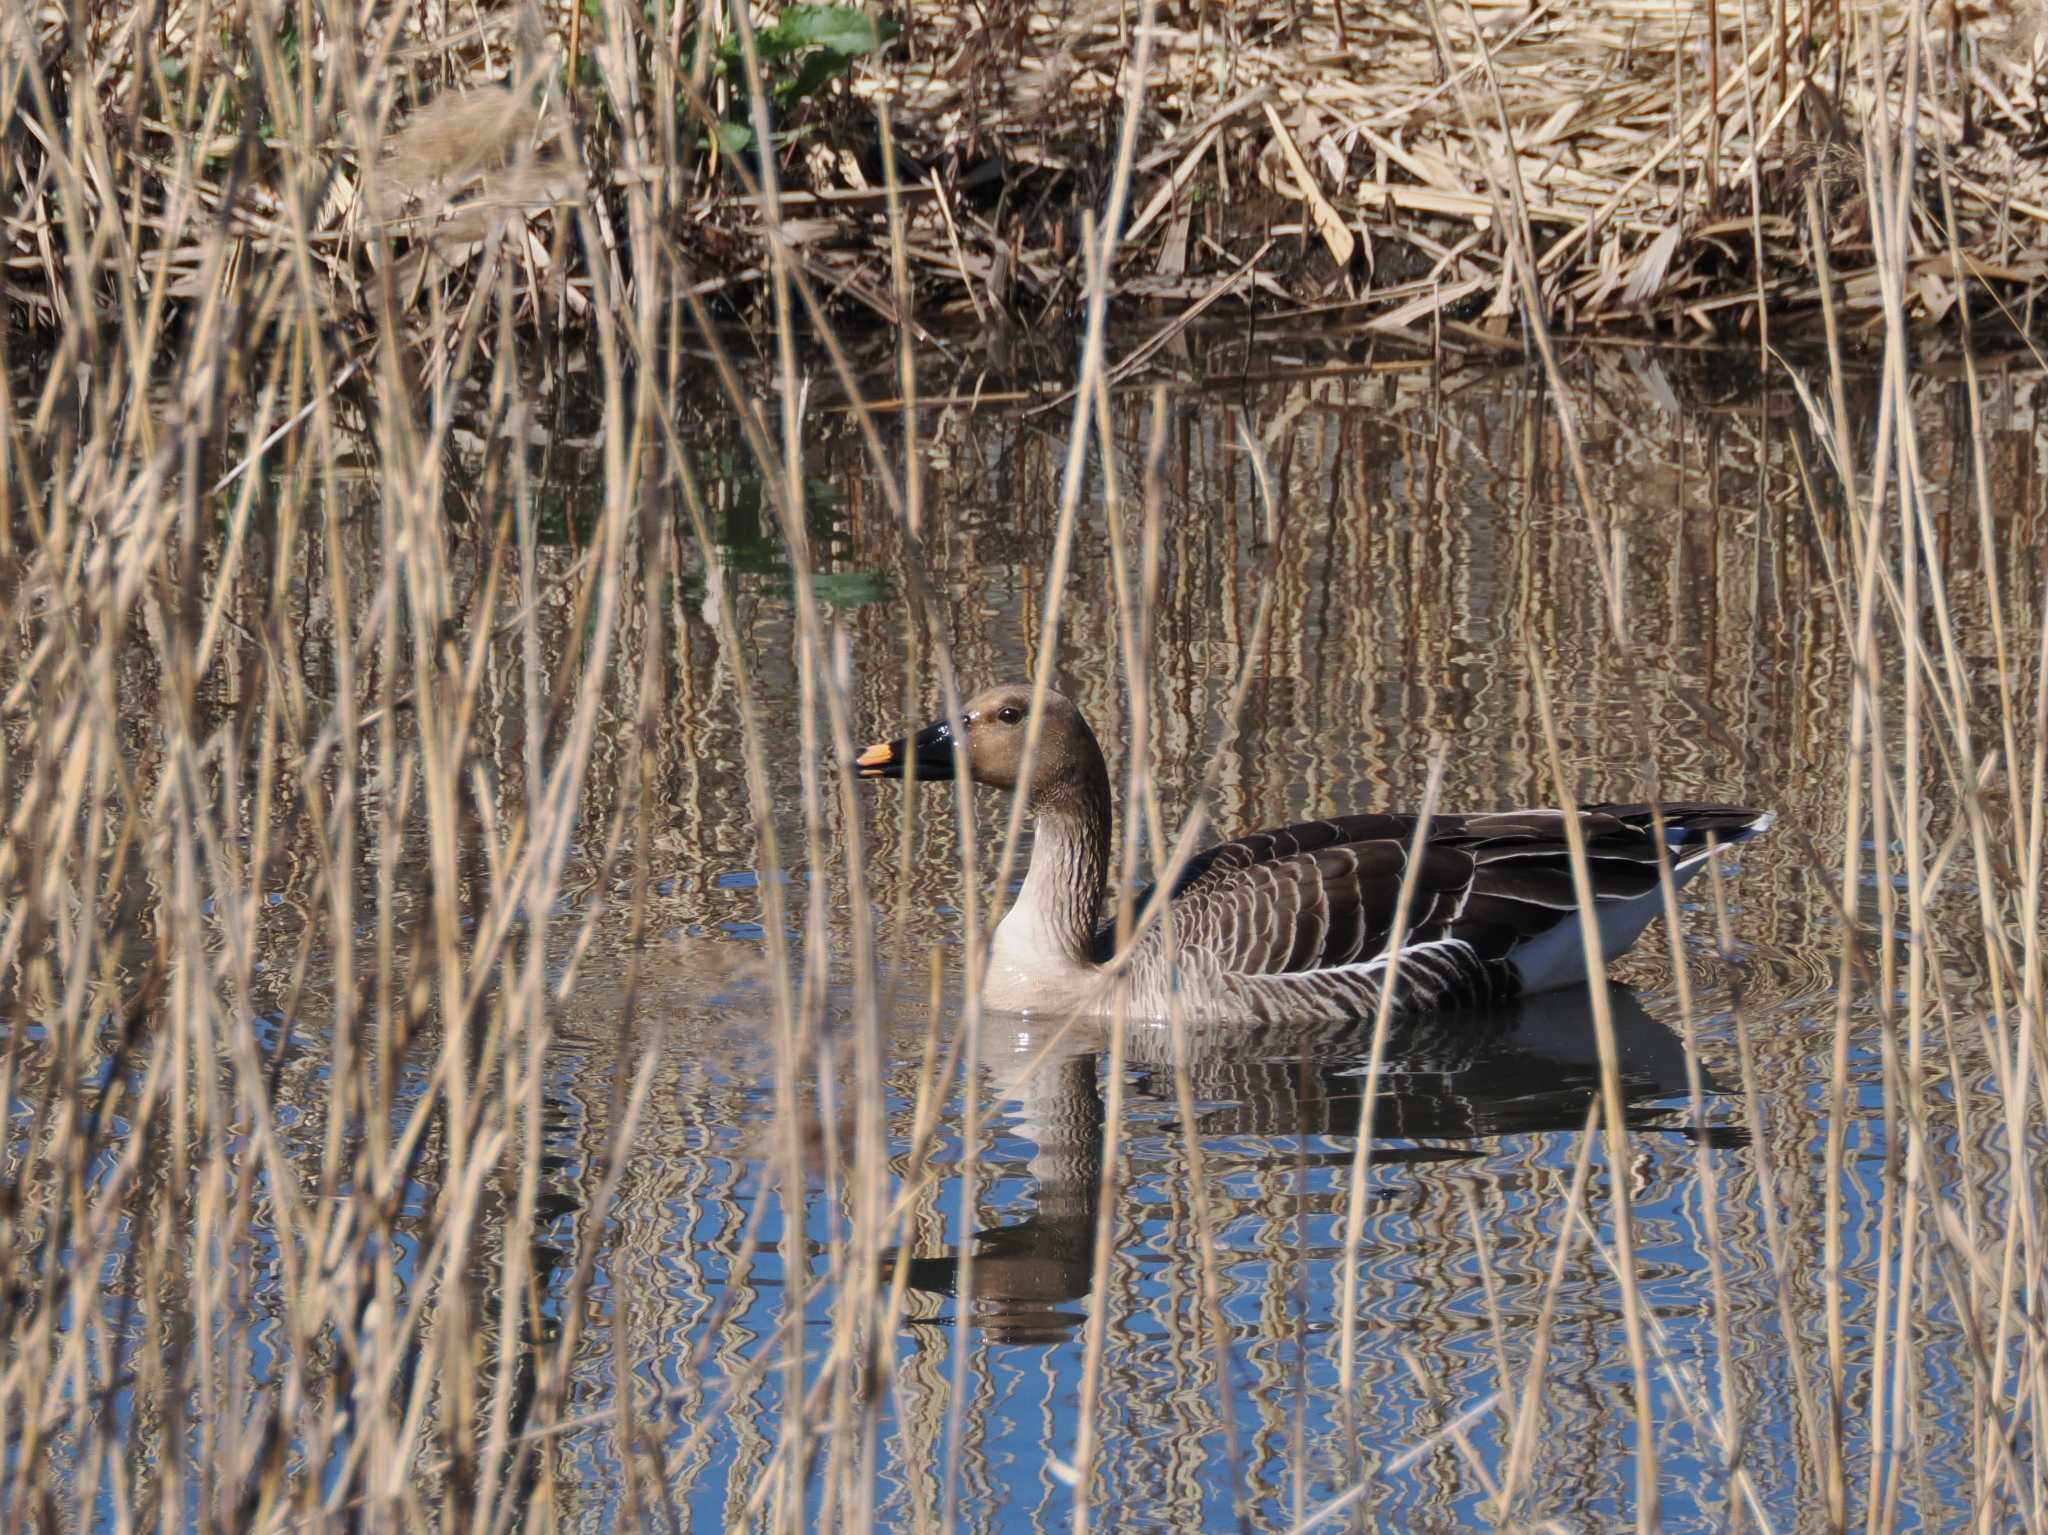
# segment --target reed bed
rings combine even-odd
[[[1167,498],[1162,424],[1134,462],[1114,451],[1109,307],[1271,166],[1299,229],[1261,223],[1254,252],[1289,239],[1335,259],[1326,278],[1270,274],[1231,235],[1216,265],[1325,303],[1370,241],[1443,263],[1361,313],[1396,331],[1520,318],[1554,379],[1560,457],[1620,658],[1627,658],[1626,536],[1599,496],[1548,332],[1632,308],[1672,324],[1817,307],[1832,346],[1813,375],[1779,373],[1809,414],[1823,596],[1848,638],[1848,730],[1813,767],[1840,786],[1838,842],[1786,828],[1839,931],[1833,1071],[1820,1168],[1765,1158],[1757,1180],[1799,1434],[1799,1520],[1812,1529],[1914,1524],[1929,1317],[1959,1318],[1973,1482],[1955,1528],[2039,1528],[2048,1374],[2039,1302],[2048,616],[1992,503],[1986,388],[1964,350],[1971,519],[1942,524],[1916,408],[1916,323],[1976,311],[2034,281],[2017,161],[2003,182],[1970,158],[2018,111],[2021,76],[1991,57],[1989,21],[1925,27],[1919,12],[1721,9],[1700,121],[1670,110],[1702,35],[1664,12],[1571,29],[1576,66],[1606,81],[1616,55],[1657,64],[1616,116],[1515,52],[1568,25],[1546,10],[1425,12],[1403,30],[1238,8],[1014,19],[1015,48],[1050,62],[1036,106],[1090,117],[1101,180],[1042,264],[1027,209],[999,208],[984,228],[939,173],[928,196],[901,170],[952,113],[1022,164],[1031,106],[977,106],[974,54],[959,63],[907,12],[902,52],[845,72],[852,102],[890,97],[874,251],[841,252],[787,222],[810,217],[784,170],[829,140],[756,161],[695,159],[696,123],[769,137],[775,85],[757,33],[742,27],[737,62],[716,71],[705,17],[604,6],[564,28],[529,13],[394,12],[379,32],[326,26],[327,12],[13,13],[0,107],[9,145],[14,317],[55,331],[28,367],[19,328],[0,367],[0,1515],[6,1526],[544,1528],[578,1513],[578,1465],[559,1445],[600,1436],[617,1471],[604,1523],[687,1528],[677,1485],[722,1424],[766,1422],[732,1463],[717,1523],[730,1528],[950,1528],[982,1382],[967,1344],[977,1315],[971,1250],[956,1264],[951,1368],[899,1366],[907,1268],[892,1255],[940,1228],[974,1228],[989,1107],[974,999],[980,942],[1015,868],[1020,801],[990,863],[964,785],[938,815],[956,822],[966,1000],[904,1067],[886,1024],[919,956],[890,955],[870,890],[909,901],[919,818],[880,840],[847,766],[867,729],[849,627],[837,620],[807,510],[822,375],[845,401],[896,558],[887,683],[900,716],[959,706],[958,630],[925,556],[959,510],[932,504],[922,480],[919,319],[1006,262],[1012,282],[1078,307],[1080,342],[1032,639],[1036,685],[1053,679],[1098,493],[1112,634],[1132,729],[1124,857],[1167,867],[1201,837],[1230,754],[1170,804],[1159,793],[1152,689]],[[662,1118],[648,984],[677,715],[716,708],[729,719],[761,992],[766,1189],[685,1357],[650,1360],[633,1328],[633,1268],[607,1224]],[[1666,1395],[1716,1450],[1730,1524],[1774,1527],[1752,1474],[1751,1406],[1725,1371],[1717,1399],[1635,1282],[1631,1126],[1603,1011],[1605,1093],[1558,1207],[1545,1308],[1530,1335],[1494,1319],[1498,1383],[1393,1448],[1350,1370],[1373,1137],[1360,1135],[1341,1230],[1335,1350],[1347,1435],[1338,1487],[1311,1500],[1299,1443],[1287,1526],[1363,1519],[1376,1478],[1433,1455],[1518,1529],[1545,1519],[1530,1461],[1557,1389],[1548,1301],[1580,1263],[1617,1276],[1634,1401]],[[1046,1446],[1070,1528],[1114,1527],[1116,1430],[1100,1413],[1129,1033],[1111,1029],[1075,1438]],[[689,422],[713,414],[758,475],[764,536],[790,581],[790,643],[766,656],[743,628]],[[616,963],[613,1071],[588,1105],[576,1241],[554,1261],[560,1022],[601,955]],[[1845,1285],[1850,1043],[1871,1038],[1884,1057],[1884,1205],[1874,1294]],[[1827,97],[1861,211],[1811,176],[1794,230],[1766,229],[1765,173],[1742,145],[1779,135]],[[1162,1065],[1183,1108],[1199,1336],[1228,1365],[1227,1283],[1195,1110],[1198,1080],[1184,1039]],[[1458,36],[1494,39],[1429,100],[1363,101],[1276,59],[1458,56]],[[1227,744],[1297,594],[1253,562],[1259,587],[1207,710]],[[896,321],[895,411],[883,419],[831,325],[835,293]],[[587,443],[601,489],[588,520],[544,537],[552,443]],[[1286,426],[1244,419],[1261,544],[1281,533]],[[1769,1148],[1769,1097],[1754,1021],[1734,1002],[1734,1099]],[[1558,743],[1540,609],[1529,626],[1544,788],[1575,788]],[[1640,1529],[1658,1528],[1663,1451],[1645,1416],[1625,1454]],[[1564,174],[1556,144],[1687,170],[1651,170],[1627,191]],[[1985,1063],[1999,1123],[1950,1143],[1966,1062]],[[719,1326],[742,1291],[780,1288],[760,1347]],[[1518,176],[1457,149],[1507,104]],[[1848,350],[1860,323],[1881,360],[1871,428],[1857,411]],[[716,694],[700,693],[685,600],[718,637]],[[762,325],[737,338],[712,304],[757,286]],[[572,1386],[597,1358],[614,1384],[604,1407],[579,1416]],[[915,1467],[909,1499],[884,1504],[882,1460]],[[1497,1234],[1470,1208],[1474,1251],[1491,1274]],[[1381,155],[1378,181],[1326,156]]]
[[[25,6],[11,17],[0,89],[0,135],[9,145],[6,293],[15,317],[61,334],[160,292],[180,310],[215,280],[206,254],[298,284],[339,322],[367,329],[390,282],[402,313],[496,299],[494,263],[513,262],[515,329],[585,326],[591,303],[637,303],[649,244],[728,313],[767,319],[777,259],[804,273],[840,322],[963,321],[1036,324],[1077,308],[1087,289],[1082,214],[1102,201],[1126,104],[1144,103],[1110,296],[1185,313],[1215,306],[1337,314],[1419,342],[1501,345],[1520,311],[1512,239],[1525,230],[1551,326],[1699,339],[1819,323],[1823,260],[1851,341],[1883,324],[1864,144],[1908,132],[1919,146],[1903,303],[1914,323],[1948,321],[1961,301],[2029,331],[2048,266],[2048,10],[2037,0],[1985,7],[1802,0],[1607,0],[1590,6],[1437,0],[1373,6],[1194,1],[1158,8],[1143,82],[1131,70],[1136,12],[1128,0],[1031,0],[764,8],[746,29],[728,6],[521,3],[403,9],[369,26],[313,0],[267,10],[188,3],[151,11]],[[752,145],[775,142],[777,189],[761,186]],[[577,207],[597,226],[593,251],[573,236]]]
[[[1946,253],[1958,247],[1981,305],[2002,301],[2030,324],[2047,206],[2036,89],[2044,14],[2021,6],[1933,17],[1917,6],[1427,4],[1386,6],[1198,5],[1162,8],[1146,150],[1138,161],[1116,293],[1182,303],[1231,297],[1349,311],[1381,328],[1428,338],[1442,316],[1497,337],[1517,312],[1508,231],[1525,226],[1534,243],[1545,317],[1556,327],[1648,329],[1695,338],[1818,316],[1816,237],[1834,268],[1840,305],[1861,323],[1880,311],[1860,144],[1910,93],[1915,132],[1946,160],[1948,216],[1931,196],[1912,208],[1909,315],[1940,321],[1964,294]],[[1040,5],[921,43],[913,22],[908,61],[870,87],[899,114],[902,143],[937,144],[966,166],[997,159],[1010,172],[993,215],[962,212],[935,175],[927,262],[1002,295],[1019,281],[1051,294],[1073,286],[1071,252],[1034,230],[1030,209],[1066,186],[1090,187],[1101,135],[1082,116],[1091,103],[1105,121],[1128,89],[1129,5]],[[1900,75],[1925,49],[1928,69],[1915,86]]]

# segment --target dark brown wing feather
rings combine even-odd
[[[1348,843],[1267,859],[1216,875],[1173,903],[1177,942],[1213,956],[1225,973],[1286,974],[1350,964],[1372,957],[1386,947],[1409,853],[1405,843],[1383,840]],[[1410,927],[1418,939],[1439,934],[1462,900],[1475,872],[1472,858],[1460,849],[1425,847]]]
[[[1177,945],[1212,956],[1222,972],[1243,975],[1281,975],[1354,964],[1379,956],[1388,942],[1417,819],[1411,814],[1342,816],[1258,832],[1209,848],[1195,858],[1176,884],[1173,907]],[[1448,938],[1463,942],[1482,965],[1504,962],[1516,947],[1577,915],[1564,817],[1553,809],[1435,817],[1423,847],[1408,928],[1410,944]],[[1657,890],[1662,849],[1680,866],[1701,857],[1710,841],[1736,841],[1768,824],[1762,813],[1733,806],[1676,804],[1663,807],[1666,840],[1661,847],[1648,805],[1599,805],[1578,812],[1596,904],[1637,899]]]

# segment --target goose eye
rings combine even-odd
[[[1002,724],[1017,724],[1023,717],[1023,711],[1015,706],[1005,706],[996,711],[996,717]]]

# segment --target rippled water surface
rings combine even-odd
[[[1328,1527],[1453,1531],[1488,1522],[1511,1474],[1515,1519],[1591,1531],[1633,1521],[1644,1446],[1615,1248],[1613,1166],[1587,1127],[1600,1081],[1591,999],[1567,992],[1394,1040],[1376,1099],[1349,1363],[1340,1312],[1365,1083],[1365,1043],[1206,1034],[1189,1042],[1184,1080],[1161,1030],[1135,1030],[1115,1081],[1104,1037],[992,1017],[970,1036],[959,1000],[964,884],[949,791],[822,790],[833,848],[866,847],[861,876],[806,864],[794,574],[738,435],[719,421],[685,423],[719,556],[708,568],[672,505],[677,571],[661,588],[670,696],[650,739],[633,726],[648,591],[633,587],[606,697],[550,963],[556,995],[532,1261],[542,1340],[560,1338],[579,1264],[591,1269],[557,1431],[522,1474],[563,1525],[598,1531],[632,1515],[701,1530],[750,1528],[804,1487],[806,1523],[850,1528],[845,1489],[868,1485],[881,1528],[1065,1530],[1083,1408],[1095,1419],[1097,1528],[1287,1530],[1348,1496]],[[1150,689],[1151,772],[1169,837],[1207,779],[1212,822],[1225,833],[1340,809],[1414,808],[1440,751],[1449,810],[1553,802],[1536,678],[1548,684],[1569,789],[1584,798],[1714,799],[1773,806],[1780,821],[1616,967],[1615,1023],[1631,1133],[1626,1167],[1661,1527],[1825,1529],[1824,1465],[1838,1452],[1853,1484],[1891,1477],[1903,1527],[1960,1528],[1982,1469],[1963,1329],[1925,1244],[1908,1258],[1925,1316],[1902,1374],[1880,1306],[1905,1273],[1892,1216],[1899,1149],[1875,973],[1849,997],[1840,1338],[1827,1336],[1825,1143],[1844,922],[1838,899],[1852,656],[1849,548],[1793,394],[1760,387],[1749,363],[1594,349],[1568,367],[1599,517],[1596,545],[1538,377],[1518,365],[1447,370],[1304,342],[1233,359],[1165,397]],[[965,686],[1028,675],[1053,586],[1069,408],[1033,409],[934,363],[918,437],[927,596]],[[857,743],[921,723],[939,706],[929,641],[909,622],[920,574],[849,416],[820,394],[806,441],[810,558],[850,685]],[[1995,1213],[2007,1173],[1980,1010],[1973,893],[1958,858],[1943,897],[1964,920],[1931,942],[1952,1025],[1922,1065],[1932,1183],[1965,1220]],[[1054,678],[1087,712],[1123,785],[1135,703],[1121,661],[1113,531],[1096,462],[1071,535]],[[2006,613],[2031,612],[2045,572],[2043,384],[2017,375],[1988,387],[1994,532],[2007,558]],[[1965,649],[1979,666],[1992,644],[1957,396],[1932,374],[1918,396],[1933,520]],[[861,1253],[843,1180],[862,1135],[881,1136],[901,1217],[870,1257],[902,1286],[899,1320],[859,1393],[833,1301]],[[569,679],[594,466],[562,425],[536,463],[543,660]],[[298,571],[305,675],[329,675],[337,605],[363,621],[385,552],[367,514]],[[305,1016],[277,1067],[285,1136],[309,1159],[325,1135],[321,951]],[[479,729],[506,797],[527,770],[527,708],[511,630],[480,670]],[[818,1019],[794,1094],[779,1090],[768,880]],[[1150,394],[1127,393],[1112,408],[1125,557],[1137,558]],[[741,680],[760,725],[783,868],[766,866],[746,787]],[[628,998],[631,880],[610,849],[652,814],[646,948]],[[465,519],[457,474],[449,538],[458,586],[483,587],[493,527]],[[865,1123],[852,1107],[863,1019],[878,1027],[884,1114]],[[265,1269],[232,1363],[261,1383],[280,1343],[265,1331]],[[650,1053],[657,1063],[621,1166],[606,1159],[632,1074]],[[878,1005],[870,1011],[848,935],[856,902],[875,916]],[[980,790],[975,848],[985,898],[1008,801]],[[794,1206],[777,1193],[789,1136],[810,1174]],[[1597,569],[1618,560],[1624,639],[1615,637]],[[1870,883],[1855,893],[1862,954],[1884,912]],[[1879,1468],[1870,1465],[1877,1416],[1907,1407]],[[811,1393],[802,1461],[790,1452],[793,1390]],[[646,807],[624,785],[642,750],[654,768]],[[1257,437],[1274,492],[1270,528],[1246,431]],[[484,1313],[501,1228],[480,1241]],[[387,855],[368,845],[362,875],[371,902]],[[281,916],[275,970],[296,960]],[[458,467],[485,453],[458,432]]]

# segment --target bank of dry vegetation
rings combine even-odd
[[[1913,321],[1952,321],[1960,305],[2030,326],[2048,265],[2048,7],[2038,0],[1982,5],[1843,4],[1843,0],[1402,1],[1381,6],[1187,0],[1161,5],[1146,39],[1132,0],[897,0],[892,5],[756,7],[749,37],[732,8],[656,0],[339,10],[324,0],[180,0],[158,5],[16,9],[0,34],[6,292],[14,319],[49,332],[234,284],[253,312],[288,302],[361,324],[387,300],[414,317],[481,295],[503,297],[525,329],[585,324],[596,293],[630,305],[652,259],[686,272],[699,298],[741,314],[766,310],[770,239],[780,233],[821,306],[882,319],[1037,322],[1077,305],[1084,282],[1084,214],[1104,204],[1125,101],[1144,93],[1113,275],[1115,296],[1184,310],[1224,303],[1333,310],[1423,339],[1499,337],[1517,318],[1520,260],[1550,325],[1703,336],[1816,318],[1825,259],[1852,326],[1881,308],[1869,209],[1908,162],[1918,173],[1904,233],[1914,262],[1903,300]],[[766,185],[756,150],[764,130],[776,149]]]

